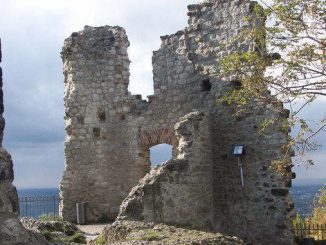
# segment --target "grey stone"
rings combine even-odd
[[[48,243],[42,235],[38,233],[30,231],[24,228],[18,219],[16,215],[0,213],[0,241],[2,245],[44,245],[48,244]]]
[[[289,194],[289,190],[287,189],[283,189],[279,188],[281,189],[272,189],[271,192],[274,196],[285,196]]]
[[[204,245],[225,244],[235,245],[236,244],[245,244],[242,240],[236,237],[227,236],[219,233],[212,233],[195,230],[185,229],[175,227],[162,224],[156,224],[143,222],[127,221],[118,221],[104,229],[102,235],[106,240],[107,244],[123,245],[132,244],[136,245],[153,244],[169,245],[190,244]],[[90,244],[95,244],[96,242]]]
[[[254,101],[248,104],[246,113],[234,116],[235,107],[231,105],[217,103],[217,99],[233,89],[242,89],[235,74],[229,77],[219,77],[217,73],[221,59],[234,51],[247,50],[254,45],[254,39],[231,45],[223,45],[223,41],[232,39],[247,28],[252,28],[253,22],[244,19],[251,16],[257,25],[262,25],[251,10],[256,3],[246,0],[212,0],[189,6],[188,25],[185,29],[174,34],[161,37],[161,47],[152,53],[154,94],[148,97],[148,102],[142,101],[139,96],[131,95],[128,90],[129,78],[129,58],[127,52],[129,43],[125,30],[118,26],[88,27],[66,39],[62,52],[65,80],[65,116],[66,131],[65,154],[66,167],[61,186],[62,201],[60,208],[63,217],[72,222],[76,221],[75,203],[87,202],[86,215],[88,221],[113,220],[118,216],[119,220],[142,220],[176,224],[211,231],[232,234],[254,244],[270,243],[291,244],[293,235],[289,227],[293,211],[281,213],[277,218],[269,209],[272,205],[277,210],[285,210],[290,202],[289,195],[275,198],[270,189],[284,189],[291,178],[291,170],[285,177],[270,169],[271,163],[284,158],[290,162],[290,156],[283,154],[282,147],[287,141],[288,133],[279,130],[286,114],[281,103],[259,105]],[[173,159],[159,167],[151,170],[149,148],[162,143],[173,145]],[[246,187],[242,188],[236,157],[230,154],[233,144],[244,144],[248,150],[242,160]],[[257,129],[266,118],[280,119],[273,128],[260,135]],[[203,86],[203,81],[209,81],[210,86]],[[276,226],[284,222],[288,228]],[[270,96],[267,89],[261,93]],[[99,111],[105,114],[98,116]]]

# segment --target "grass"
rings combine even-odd
[[[51,241],[52,240],[51,236],[51,232],[47,230],[43,230],[42,232],[41,230],[41,233],[45,238],[47,241]]]
[[[71,242],[86,244],[86,236],[83,234],[75,230],[68,222],[62,221],[63,222],[59,221],[48,223],[42,221],[46,224],[44,228],[41,232],[41,233],[48,241],[55,242],[62,242],[73,243]],[[54,239],[57,240],[55,241],[54,240],[51,233],[54,232],[61,232],[68,236],[62,239],[59,239],[60,241],[57,241],[58,239]]]
[[[150,241],[158,241],[163,239],[162,235],[158,232],[153,230],[144,230],[145,233],[144,236],[140,237],[139,240]]]
[[[103,245],[106,243],[105,239],[103,235],[99,235],[96,239],[96,244]]]
[[[38,218],[39,220],[43,222],[48,221],[63,221],[63,218],[57,215],[55,216],[52,214],[41,214]]]
[[[67,242],[72,242],[77,243],[86,244],[86,239],[85,235],[84,235],[80,233],[75,233],[74,235],[69,237],[64,240]]]

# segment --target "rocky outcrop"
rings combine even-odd
[[[2,146],[3,132],[5,124],[5,121],[2,115],[3,111],[3,102],[2,79],[2,70],[0,66],[0,245],[43,245],[47,244],[45,238],[39,234],[26,230],[22,225],[18,219],[19,207],[17,191],[12,183],[14,179],[13,166],[12,160],[10,155]],[[0,39],[0,63],[1,61],[1,41]]]
[[[32,231],[37,233],[41,233],[51,244],[55,245],[59,244],[61,245],[74,243],[77,244],[86,244],[86,237],[80,229],[74,224],[70,223],[66,221],[58,221],[60,220],[52,221],[48,221],[36,220],[32,218],[23,218],[22,221],[23,226],[28,229]]]
[[[182,244],[187,245],[193,244],[200,245],[215,245],[220,244],[231,245],[236,245],[245,244],[242,240],[236,237],[227,236],[219,233],[212,233],[189,229],[184,229],[166,225],[164,224],[158,224],[141,222],[131,221],[118,221],[105,228],[101,236],[103,237],[106,242],[105,244],[126,245],[145,245],[149,244],[166,245],[178,245]]]
[[[30,231],[26,229],[23,226],[16,215],[8,212],[9,213],[0,213],[0,244],[3,245],[44,245],[48,244],[48,243],[44,237],[40,234],[36,232]]]
[[[12,184],[13,178],[14,178],[13,171],[13,165],[12,160],[10,155],[5,149],[1,147],[0,150],[0,212],[8,212],[16,214],[18,214],[19,210],[18,201],[18,197],[16,189]]]

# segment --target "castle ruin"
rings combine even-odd
[[[124,29],[116,26],[87,27],[82,31],[73,33],[65,42],[62,52],[65,82],[65,123],[66,134],[65,151],[66,163],[64,176],[61,185],[61,212],[64,219],[76,222],[76,203],[87,202],[86,215],[89,222],[119,219],[141,220],[188,226],[204,230],[224,232],[261,245],[262,241],[272,241],[276,244],[291,244],[290,218],[293,214],[293,205],[288,195],[291,184],[291,166],[288,166],[289,175],[282,176],[271,169],[272,162],[285,157],[281,147],[287,142],[288,133],[281,129],[280,123],[288,116],[281,104],[249,104],[245,115],[235,116],[233,106],[216,103],[218,99],[237,85],[232,78],[220,78],[217,74],[218,64],[221,59],[235,50],[246,50],[254,48],[254,41],[250,40],[232,45],[223,45],[226,40],[231,40],[242,32],[258,22],[253,11],[256,3],[246,0],[210,0],[197,4],[188,6],[188,26],[175,34],[161,37],[161,48],[153,53],[154,94],[146,101],[139,95],[132,95],[128,92],[129,76],[128,40]],[[173,145],[173,159],[150,171],[149,148],[162,143]],[[245,184],[242,188],[237,158],[230,153],[235,143],[245,145],[246,153],[242,158]],[[273,127],[259,134],[259,126],[265,119],[271,117],[280,119]]]

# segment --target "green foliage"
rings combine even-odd
[[[85,235],[84,235],[80,233],[78,233],[74,234],[73,236],[71,236],[64,240],[67,242],[73,243],[71,242],[85,244],[88,242],[86,242],[86,238]]]
[[[262,133],[265,132],[267,128],[268,128],[272,125],[274,125],[276,119],[274,118],[267,118],[269,119],[265,119],[260,125],[259,132],[260,134],[264,134]]]
[[[63,232],[65,235],[70,236],[75,234],[76,232],[76,231],[73,226],[71,226],[68,222],[64,221],[60,222],[59,221],[48,223],[47,223],[43,221],[45,224],[44,228],[42,229],[51,232]]]
[[[53,214],[41,214],[38,219],[43,222],[48,221],[63,221],[62,217],[58,216],[59,215],[54,216]]]
[[[293,227],[296,228],[295,231],[297,236],[300,236],[300,228],[297,227],[307,227],[314,228],[310,230],[309,237],[310,237],[314,238],[317,242],[317,240],[323,240],[324,235],[324,231],[318,228],[322,228],[326,223],[326,183],[320,190],[318,195],[314,203],[311,216],[305,219],[302,219],[298,213],[297,215],[293,221]]]
[[[297,213],[293,221],[291,222],[293,222],[293,226],[295,227],[299,225],[303,225],[305,223],[304,219],[300,216],[301,215]]]
[[[68,223],[64,222],[62,226],[62,232],[63,232],[68,236],[72,236],[74,235],[76,231],[73,229],[71,227]]]
[[[312,0],[308,1],[296,0],[272,0],[267,2],[260,0],[264,8],[255,5],[253,15],[247,17],[242,21],[249,21],[249,27],[231,40],[228,40],[225,46],[234,46],[239,48],[222,59],[219,64],[219,74],[222,79],[232,77],[233,80],[241,81],[241,88],[232,89],[224,96],[218,99],[219,103],[235,106],[237,115],[249,109],[251,102],[266,106],[272,104],[276,113],[281,113],[283,106],[277,106],[279,101],[289,104],[291,111],[288,125],[271,118],[262,123],[260,133],[276,124],[280,124],[279,128],[283,132],[288,132],[288,126],[293,127],[297,126],[300,130],[294,138],[289,141],[286,152],[295,147],[297,154],[302,156],[308,151],[316,150],[318,146],[313,140],[315,135],[326,129],[326,118],[320,118],[318,125],[312,128],[307,121],[300,117],[300,112],[307,106],[312,103],[320,96],[326,96],[326,33],[325,29],[326,11],[326,0]],[[264,26],[265,20],[269,26]],[[306,162],[312,164],[311,159]],[[243,43],[249,44],[245,47]]]
[[[148,229],[150,230],[146,230],[145,235],[144,233],[144,237],[143,235],[139,240],[152,241],[158,241],[163,239],[165,237],[161,237],[163,236],[158,232],[153,230]]]
[[[314,208],[313,208],[311,217],[309,219],[311,223],[318,224],[326,224],[326,183],[321,189],[319,192],[318,197],[314,204]]]
[[[106,244],[105,237],[103,235],[99,235],[96,239],[96,244],[102,244],[100,245]]]
[[[46,221],[47,221],[47,215],[46,214],[42,214],[39,216],[39,220],[43,222]]]
[[[41,234],[43,234],[48,241],[55,242],[68,242],[68,243],[72,242],[76,242],[81,241],[78,243],[86,243],[86,238],[83,234],[79,233],[77,228],[73,225],[68,222],[64,221],[40,221],[44,223],[40,227]],[[58,232],[65,233],[63,234],[68,237],[65,238],[60,238],[51,234],[54,232]]]
[[[51,232],[47,230],[43,230],[42,232],[41,230],[41,234],[47,239],[45,240],[51,241]]]

